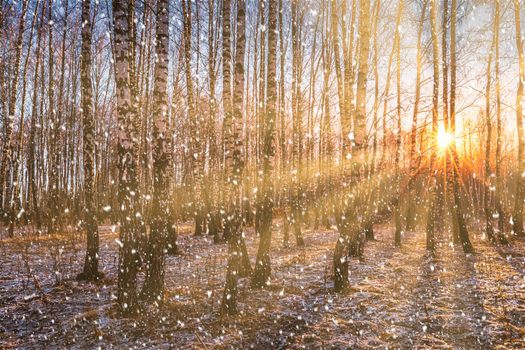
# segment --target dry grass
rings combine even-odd
[[[350,266],[351,289],[340,296],[331,293],[331,256],[337,233],[331,230],[319,231],[305,230],[306,248],[282,247],[279,229],[274,230],[272,253],[272,285],[264,290],[252,290],[247,279],[241,280],[239,291],[239,317],[220,317],[218,313],[224,280],[227,249],[226,245],[213,245],[211,237],[192,237],[190,224],[180,225],[181,255],[168,258],[166,268],[166,295],[161,310],[151,307],[145,308],[143,316],[133,319],[119,319],[114,312],[117,248],[114,233],[103,233],[101,240],[101,264],[108,279],[97,285],[76,282],[73,277],[80,271],[83,260],[83,239],[61,235],[33,239],[23,238],[1,242],[0,267],[0,348],[18,348],[65,347],[69,348],[124,347],[223,349],[234,348],[344,348],[369,349],[379,347],[406,348],[521,348],[525,346],[525,276],[524,242],[518,241],[511,247],[495,247],[475,238],[476,255],[466,257],[461,251],[442,240],[435,259],[426,255],[423,232],[405,234],[402,248],[394,248],[391,229],[377,227],[377,241],[367,243],[364,262],[352,260]],[[250,228],[247,232],[247,243],[250,256],[255,257],[257,239]],[[56,247],[60,249],[59,256],[52,257]],[[57,270],[62,279],[57,280]]]

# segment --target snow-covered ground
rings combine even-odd
[[[133,319],[119,319],[113,310],[116,291],[117,237],[108,227],[101,227],[101,265],[107,278],[98,285],[77,282],[73,279],[82,267],[84,238],[78,236],[6,240],[0,241],[0,348],[148,348],[204,349],[219,348],[293,349],[310,348],[341,349],[410,349],[414,348],[481,349],[525,348],[525,242],[515,241],[511,247],[493,247],[476,235],[473,239],[477,254],[467,256],[458,248],[441,239],[434,259],[426,254],[424,232],[406,233],[401,248],[394,248],[392,228],[385,226],[376,227],[376,241],[366,243],[364,262],[352,260],[350,266],[351,289],[343,295],[332,294],[332,252],[337,236],[336,231],[304,229],[306,248],[282,247],[282,237],[278,225],[274,226],[272,257],[272,285],[264,290],[252,290],[247,279],[241,280],[239,297],[241,314],[235,318],[221,318],[218,313],[225,275],[227,245],[215,245],[208,237],[192,237],[190,224],[180,226],[179,244],[183,254],[166,259],[166,300],[160,312],[152,307],[145,309],[141,317]],[[248,247],[253,264],[258,241],[250,228],[246,233]]]

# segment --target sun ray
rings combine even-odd
[[[444,126],[440,126],[437,135],[436,134],[437,142],[438,150],[439,150],[441,154],[443,154],[448,150],[452,143],[454,139],[454,135],[446,130]]]

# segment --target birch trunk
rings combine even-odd
[[[154,99],[153,134],[153,192],[151,225],[147,256],[146,275],[142,295],[146,300],[163,302],[165,250],[170,228],[169,187],[169,175],[168,171],[170,163],[170,133],[168,127],[168,108],[167,85],[169,58],[168,54],[169,48],[169,5],[168,0],[157,0],[156,41],[155,47],[157,59],[154,71],[154,90],[153,95]]]
[[[86,253],[83,271],[78,277],[79,279],[90,280],[98,280],[103,276],[99,271],[99,239],[94,188],[95,187],[94,170],[95,134],[95,121],[93,107],[92,74],[92,52],[91,48],[92,44],[91,5],[91,0],[84,0],[82,3],[82,11],[81,15],[82,25],[82,31],[81,36],[82,40],[81,69],[81,89],[83,144],[84,195],[84,226],[86,230],[87,244]]]
[[[516,97],[516,122],[518,138],[518,159],[517,184],[515,196],[513,218],[512,216],[514,234],[520,237],[525,237],[525,232],[523,226],[523,204],[525,193],[525,179],[523,175],[525,172],[525,138],[523,128],[523,109],[522,104],[525,74],[525,61],[523,49],[523,43],[521,29],[520,1],[514,0],[515,26],[515,33],[518,56],[519,73],[518,78],[518,85]]]
[[[242,129],[243,115],[244,70],[246,37],[245,30],[245,10],[246,5],[244,0],[238,0],[237,7],[236,58],[234,72],[234,82],[232,112],[232,131],[231,138],[233,146],[231,180],[229,186],[229,210],[230,216],[229,221],[230,231],[228,239],[229,254],[225,288],[221,305],[221,313],[232,315],[237,313],[238,278],[246,262],[247,256],[246,248],[242,234],[242,176],[244,167]]]
[[[137,279],[136,244],[139,235],[140,225],[136,217],[138,207],[137,164],[135,143],[137,138],[136,131],[133,126],[136,112],[133,107],[131,87],[134,78],[129,75],[132,71],[131,52],[132,46],[131,42],[130,25],[128,19],[129,11],[133,11],[128,2],[123,0],[113,0],[114,46],[116,94],[117,106],[118,138],[119,178],[118,190],[120,229],[118,283],[117,299],[120,310],[123,314],[135,314],[138,310],[136,283]]]
[[[431,34],[432,52],[433,74],[432,114],[432,136],[430,140],[431,156],[429,170],[431,172],[432,180],[430,198],[430,205],[427,222],[426,231],[426,246],[429,251],[433,253],[435,250],[435,236],[436,202],[436,198],[438,190],[438,185],[439,178],[433,167],[436,160],[437,145],[436,141],[436,137],[438,130],[439,101],[439,45],[437,37],[437,7],[436,0],[430,0],[430,14]]]

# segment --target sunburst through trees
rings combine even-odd
[[[0,284],[0,348],[136,347],[313,348],[525,347],[525,252],[523,214],[525,191],[525,142],[522,105],[525,74],[523,39],[523,0],[24,0],[0,2]]]

